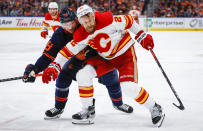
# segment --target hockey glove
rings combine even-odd
[[[83,50],[81,51],[76,55],[75,55],[77,59],[81,60],[85,60],[86,59],[85,55],[85,51]]]
[[[56,63],[57,62],[53,62],[49,65],[50,66],[46,68],[43,73],[42,78],[42,82],[47,84],[51,81],[51,77],[52,78],[54,82],[58,76],[59,72],[60,74],[61,68],[60,64]]]
[[[137,42],[141,44],[141,46],[147,50],[151,49],[149,48],[153,49],[154,45],[153,39],[151,35],[150,34],[146,34],[142,29],[140,32],[139,31],[135,37],[135,40],[137,40]]]
[[[96,56],[98,54],[97,51],[88,46],[89,47],[87,47],[81,51],[76,55],[76,58],[80,60],[86,60],[93,57],[94,56]]]
[[[42,29],[41,34],[41,38],[42,36],[45,40],[46,38],[46,37],[48,34],[48,30],[46,29]]]
[[[35,76],[36,72],[35,74],[36,70],[36,69],[34,65],[32,64],[31,64],[27,65],[27,67],[25,69],[23,79],[22,78],[23,82],[27,83],[25,82],[35,82],[36,77]]]

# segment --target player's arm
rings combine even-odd
[[[74,40],[73,40],[69,42],[66,46],[70,52],[74,55],[77,55],[79,53],[89,45],[85,44],[88,42],[85,40],[78,42],[77,42]]]
[[[49,23],[50,16],[47,14],[46,13],[45,18],[43,21],[43,26],[41,30],[41,34],[40,32],[41,38],[42,36],[45,40],[48,35],[48,31],[50,26]]]
[[[48,54],[46,50],[47,46],[46,45],[45,52],[44,50],[42,57],[41,55],[33,66],[33,64],[29,64],[26,68],[24,74],[24,76],[23,81],[26,82],[34,82],[35,80],[35,74],[37,74],[44,70],[48,67],[48,65],[54,61],[55,57],[50,55],[50,54]],[[50,53],[52,54],[54,53]]]
[[[40,34],[42,38],[46,39],[47,35],[48,36],[49,25],[44,19],[43,24],[43,26],[41,30],[41,33]]]
[[[54,61],[59,51],[64,47],[66,43],[65,43],[62,41],[59,40],[64,38],[61,37],[64,36],[59,34],[58,35],[57,30],[53,35],[51,39],[47,44],[43,52],[42,57],[41,55],[33,66],[33,64],[29,64],[26,68],[24,74],[24,76],[23,81],[26,82],[33,82],[36,80],[32,77],[35,77],[35,74],[37,74],[42,71],[46,69],[50,63]]]
[[[43,71],[42,76],[42,82],[48,84],[51,80],[55,81],[61,71],[62,68],[65,63],[68,59],[65,57],[60,53],[58,53],[58,54],[54,61],[50,63],[48,67]]]
[[[135,38],[136,41],[137,39],[137,42],[141,44],[142,47],[148,50],[150,49],[148,48],[152,48],[153,50],[154,44],[153,39],[151,35],[146,33],[141,27],[140,25],[136,23],[136,22],[131,15],[120,15],[116,16],[113,16],[113,24],[115,29],[116,27],[116,30],[127,30],[127,29],[129,30],[136,35]]]
[[[54,62],[50,62],[52,63],[43,71],[42,77],[42,81],[43,83],[47,83],[48,84],[51,80],[55,81],[59,74],[61,70],[61,68],[65,63],[67,61],[67,57],[66,57],[60,53],[59,53],[56,58]],[[81,68],[82,68],[82,63],[86,60],[96,55],[97,55],[97,51],[96,51],[90,47],[89,46],[87,47],[81,51],[76,55],[74,56],[72,54],[70,55],[70,54],[66,52],[68,54],[64,54],[70,56],[70,59],[72,56],[74,57],[76,58],[71,59],[71,62],[68,63],[73,64],[73,67],[76,67],[74,72],[75,72]],[[64,51],[63,53],[69,49],[66,48],[61,50]],[[72,62],[75,61],[77,62]],[[70,52],[69,50],[68,52]]]

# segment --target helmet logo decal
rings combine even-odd
[[[67,17],[68,17],[68,13],[65,13],[64,16]]]

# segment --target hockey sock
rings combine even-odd
[[[114,106],[119,106],[123,104],[122,98],[122,94],[120,84],[118,79],[118,75],[117,70],[114,70],[106,74],[99,77],[99,82],[106,86],[107,89],[109,94],[110,98],[111,99]]]
[[[64,71],[61,71],[61,72],[58,77],[56,81],[56,85],[55,98],[55,107],[58,109],[64,109],[67,101],[68,99],[69,91],[69,87],[72,82],[72,77],[68,75],[65,74]]]
[[[79,92],[82,104],[82,108],[83,108],[87,109],[90,105],[91,107],[93,103],[92,104],[93,97],[93,93],[94,89],[93,86],[87,87],[85,87],[79,86]]]
[[[149,95],[147,91],[143,88],[141,88],[141,89],[138,96],[135,98],[135,102],[136,101],[140,104],[141,104],[147,108],[149,109],[153,107],[155,103],[155,102]]]
[[[135,101],[149,109],[150,109],[154,106],[155,102],[149,95],[147,91],[143,88],[139,87],[137,83],[133,82],[121,82],[121,86],[123,91],[129,96],[135,99]]]
[[[59,90],[61,89],[56,88],[55,95],[55,107],[58,109],[64,109],[67,101],[68,99],[69,90],[64,90],[66,91],[62,90]]]
[[[114,106],[119,106],[123,104],[122,97],[122,92],[121,91],[119,83],[118,85],[115,85],[111,87],[112,86],[107,86],[108,92]]]

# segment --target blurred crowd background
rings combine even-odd
[[[203,0],[0,0],[0,16],[44,16],[47,11],[48,4],[53,1],[57,2],[59,6],[59,9],[66,7],[73,8],[71,9],[76,10],[78,6],[82,5],[83,4],[87,4],[94,8],[96,10],[102,12],[106,11],[110,11],[114,14],[126,14],[128,13],[130,9],[136,9],[142,12],[142,15],[146,15],[150,17],[203,17]],[[144,7],[144,3],[146,3],[146,1],[148,1],[148,8]],[[148,9],[143,12],[143,8],[144,8]]]

